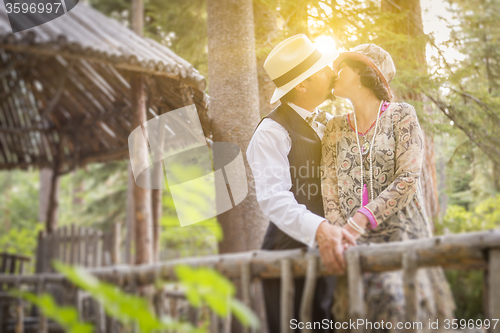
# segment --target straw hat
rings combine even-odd
[[[274,103],[300,83],[325,67],[332,64],[339,54],[334,45],[327,49],[331,50],[321,53],[314,44],[304,34],[299,34],[286,39],[275,47],[268,56],[264,64],[264,69],[277,87],[272,97],[270,102]]]
[[[338,71],[338,68],[341,62],[346,59],[351,59],[363,62],[375,70],[382,80],[387,90],[390,92],[389,84],[396,74],[396,69],[393,60],[389,53],[380,47],[374,44],[362,44],[353,48],[348,52],[342,52],[334,62],[334,69]]]

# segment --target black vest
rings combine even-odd
[[[316,133],[299,114],[286,104],[282,104],[262,119],[268,118],[277,122],[287,130],[291,140],[291,149],[288,155],[292,184],[291,191],[299,204],[304,204],[309,211],[320,216],[324,216],[321,188],[320,164],[321,160],[321,140]],[[275,224],[271,221],[265,235],[262,248],[267,250],[288,249],[304,247],[304,244],[293,239],[277,228]]]

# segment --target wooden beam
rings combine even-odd
[[[186,78],[182,78],[179,74],[171,73],[162,70],[150,69],[142,67],[138,64],[122,63],[114,63],[108,59],[104,58],[97,58],[99,57],[80,54],[76,54],[68,51],[61,51],[56,49],[40,47],[41,46],[35,46],[11,44],[0,44],[0,48],[16,52],[25,53],[30,53],[38,55],[48,56],[52,57],[58,55],[70,60],[85,60],[89,62],[95,62],[107,64],[116,68],[134,72],[154,75],[171,78],[177,80],[182,80],[186,83],[201,91],[204,91],[206,87],[206,80],[200,75],[193,72],[189,74]]]
[[[281,277],[281,260],[290,259],[292,263],[292,269],[294,277],[300,277],[305,275],[307,268],[307,257],[305,251],[301,249],[280,251],[255,251],[177,259],[150,265],[131,266],[127,265],[114,266],[89,269],[90,273],[103,280],[119,285],[126,285],[133,281],[139,285],[150,285],[158,275],[167,280],[176,278],[174,269],[176,265],[183,264],[195,267],[209,267],[213,268],[229,278],[240,278],[242,263],[247,262],[252,266],[251,277],[270,278]],[[352,251],[359,252],[361,267],[363,272],[377,272],[401,269],[403,253],[409,249],[414,249],[417,255],[417,267],[428,267],[441,266],[445,268],[457,268],[457,263],[448,259],[457,260],[455,254],[444,251],[451,244],[462,254],[460,269],[486,269],[488,262],[484,256],[480,258],[475,255],[476,251],[483,252],[500,246],[500,228],[489,231],[445,236],[426,239],[359,246],[348,249],[346,255]],[[39,275],[26,275],[19,277],[23,283],[32,283],[39,280]],[[57,274],[42,275],[50,282],[59,282],[64,280],[64,276]],[[8,275],[0,275],[0,282],[9,283],[15,282],[14,278]],[[388,253],[386,264],[380,263],[378,258],[382,252]],[[325,267],[321,264],[318,275],[330,275]],[[436,251],[428,251],[428,246],[433,246]],[[435,240],[439,240],[438,245],[433,245]],[[378,265],[372,265],[371,261],[376,261]],[[319,252],[315,251],[314,255],[319,256]],[[462,250],[467,247],[469,251]],[[398,264],[394,265],[395,260]]]
[[[69,73],[73,67],[75,63],[75,60],[71,60],[60,77],[56,91],[54,95],[50,101],[48,105],[40,114],[41,118],[46,118],[54,109],[57,105],[62,95],[62,94],[66,88],[65,84]]]

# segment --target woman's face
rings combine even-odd
[[[333,94],[338,97],[345,98],[349,98],[352,96],[352,92],[356,90],[360,86],[361,82],[360,81],[360,77],[356,71],[350,67],[344,62],[339,64],[338,73],[338,77],[336,81],[335,81]]]

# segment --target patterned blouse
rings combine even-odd
[[[372,214],[378,226],[361,237],[359,242],[387,242],[426,237],[431,237],[430,225],[424,209],[419,176],[420,176],[423,160],[423,136],[415,110],[411,105],[404,103],[391,103],[381,115],[372,152],[373,166],[373,200],[364,206]],[[361,162],[355,132],[346,115],[335,117],[328,122],[323,139],[322,158],[322,192],[326,218],[333,224],[343,226],[349,217],[353,216],[361,206],[360,193],[362,186],[360,179]],[[364,181],[370,194],[370,176],[368,155],[363,161],[364,173]],[[375,125],[364,136],[371,144]],[[365,141],[360,136],[360,145]]]
[[[374,200],[364,206],[373,217],[378,225],[358,239],[358,243],[381,243],[428,237],[432,236],[428,219],[425,212],[420,182],[420,176],[423,160],[423,135],[414,108],[410,105],[402,103],[391,103],[381,115],[373,149],[373,180]],[[343,226],[349,217],[353,216],[361,206],[360,193],[362,186],[360,182],[360,158],[355,131],[350,124],[347,115],[335,117],[328,122],[322,142],[322,192],[326,218],[333,224]],[[366,320],[373,322],[391,322],[393,326],[389,333],[403,333],[405,329],[396,329],[396,323],[406,321],[402,270],[379,273],[364,273]],[[452,294],[442,268],[435,267],[418,269],[416,286],[418,300],[417,317],[420,322],[438,319],[440,323],[453,318],[455,306]],[[332,310],[337,321],[349,321],[348,307],[347,276],[338,276],[334,297],[334,304]],[[370,193],[369,166],[368,156],[364,162],[364,181]],[[375,125],[363,135],[371,143]],[[373,328],[366,333],[381,332]],[[423,332],[432,332],[424,327]],[[360,144],[365,141],[360,137]]]

